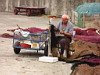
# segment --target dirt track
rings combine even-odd
[[[0,36],[0,75],[70,75],[71,69],[70,71],[71,64],[67,64],[64,62],[48,63],[39,62],[38,59],[41,56],[43,56],[43,52],[41,50],[37,55],[36,51],[24,50],[22,50],[20,54],[16,55],[17,54],[14,54],[12,46],[12,39],[2,38]],[[44,28],[44,29],[48,27],[48,23],[49,19],[45,17],[40,17],[34,16],[28,17],[24,15],[13,15],[13,13],[4,12],[0,12],[0,34],[7,32],[6,30],[9,29],[14,29],[18,27],[16,25],[18,24],[20,27],[25,28],[33,27]],[[54,23],[58,23],[56,22],[60,19],[55,19]]]

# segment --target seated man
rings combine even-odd
[[[55,45],[54,41],[56,41],[56,43],[59,43],[61,48],[60,52],[59,50],[60,54],[60,57],[63,57],[64,50],[66,50],[67,59],[70,55],[69,52],[70,43],[72,39],[73,28],[73,24],[69,21],[69,19],[68,15],[64,15],[63,14],[62,19],[57,25],[57,27],[56,25],[54,29],[59,31],[59,34],[57,35],[56,36],[52,42],[52,38],[51,41],[51,46],[55,46],[54,43]],[[53,30],[51,33],[51,38],[55,36],[55,35],[52,34]],[[51,27],[52,27],[52,26],[51,25]],[[54,30],[54,32],[55,32],[55,31]]]

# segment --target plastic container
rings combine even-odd
[[[46,62],[57,62],[58,61],[58,57],[53,57],[41,56],[43,57],[39,57],[39,61]]]

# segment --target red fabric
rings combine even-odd
[[[100,63],[100,59],[99,58],[91,57],[91,58],[79,60],[82,62],[86,62],[95,63]]]
[[[77,38],[84,41],[89,42],[96,43],[100,43],[100,35],[96,36],[92,36],[80,35],[75,35],[74,38]]]
[[[24,31],[29,31],[31,33],[40,32],[47,31],[47,29],[43,29],[39,28],[31,27],[32,28],[22,29]],[[8,31],[14,32],[14,31],[18,29],[19,28],[15,29],[7,30]]]
[[[47,29],[44,29],[36,28],[32,27],[34,28],[22,29],[25,31],[29,31],[31,33],[40,32],[47,31]]]
[[[81,35],[86,35],[87,37],[88,33],[87,35],[87,30],[81,30],[80,33],[81,31]]]
[[[75,27],[74,32],[75,30],[77,35],[81,35],[81,29],[77,28],[76,29]]]
[[[5,34],[1,34],[0,37],[9,38],[14,38],[12,37],[14,36],[7,33],[3,33]]]
[[[33,27],[31,28],[24,29],[20,28],[24,31],[29,31],[31,33],[40,32],[47,31],[49,30],[45,29],[35,28]],[[5,34],[0,34],[0,37],[9,38],[13,38],[15,36],[8,34],[10,33],[3,33]],[[11,29],[6,31],[8,31],[15,32],[13,31],[18,30],[18,28],[16,29]]]
[[[97,31],[90,30],[86,30],[88,31],[86,32],[88,36],[94,36],[99,35],[95,32]]]
[[[95,31],[98,29],[93,28],[89,28],[86,30],[90,30]]]
[[[79,29],[80,28],[75,28],[74,31],[76,31],[76,35],[90,35],[88,34],[92,35],[96,35],[98,34],[94,31],[98,30],[94,28],[89,28],[85,30]]]
[[[76,36],[75,34],[74,38],[77,38],[84,41],[89,42],[96,43],[100,43],[100,35],[96,33],[96,29],[92,28],[90,28],[86,30],[77,29],[73,29],[76,31]]]

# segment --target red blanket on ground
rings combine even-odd
[[[100,43],[100,35],[96,33],[96,30],[90,30],[86,29],[88,30],[75,29],[76,33],[77,34],[73,37],[76,38],[77,38],[84,41],[94,43]]]

